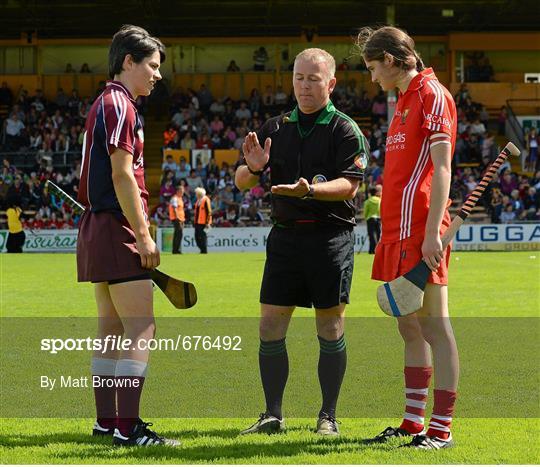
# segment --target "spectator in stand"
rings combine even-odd
[[[230,205],[236,206],[234,199],[233,187],[232,182],[227,182],[224,188],[220,189],[218,193],[218,206],[220,210],[224,211],[228,209]]]
[[[485,127],[486,128],[488,127],[489,119],[489,114],[487,111],[486,107],[482,105],[480,108],[479,117],[479,119]]]
[[[196,142],[196,149],[213,149],[213,145],[208,133],[204,132],[199,137]]]
[[[195,111],[198,111],[200,107],[200,103],[198,98],[194,90],[192,89],[188,89],[188,95],[189,103],[192,104]]]
[[[189,131],[187,131],[181,141],[180,145],[181,149],[186,149],[188,150],[195,149],[195,142],[192,138],[192,133]]]
[[[167,209],[167,203],[160,203],[151,211],[150,216],[158,226],[163,226],[168,224],[169,220]]]
[[[176,179],[181,180],[181,179],[185,179],[188,177],[191,170],[191,166],[186,161],[185,157],[181,156],[179,161],[179,165],[178,169],[176,173]]]
[[[209,173],[207,178],[205,188],[210,196],[214,195],[217,189],[218,183],[215,173],[211,172],[212,173]]]
[[[262,99],[264,108],[270,108],[274,106],[275,104],[275,97],[273,91],[273,89],[271,85],[267,85],[264,93]]]
[[[198,91],[197,96],[199,101],[200,109],[200,110],[207,113],[213,101],[213,99],[212,95],[210,91],[204,83],[200,85],[199,93]]]
[[[256,50],[255,51],[253,55],[254,66],[254,70],[257,71],[265,71],[265,65],[269,58],[268,54],[265,48],[266,47],[261,46]]]
[[[216,115],[223,115],[225,112],[225,105],[220,101],[214,101],[211,105],[209,111],[210,109],[211,114]]]
[[[475,135],[477,136],[482,135],[486,133],[486,129],[484,125],[480,120],[479,117],[476,117],[473,122],[470,126],[470,130],[469,130],[471,135]]]
[[[252,113],[257,112],[259,112],[261,107],[261,102],[262,102],[260,94],[257,88],[253,88],[250,94],[249,101],[249,109],[250,109]]]
[[[163,134],[164,146],[169,146],[169,144],[174,138],[177,134],[177,132],[173,124],[170,124],[164,132]]]
[[[357,105],[360,116],[369,116],[371,112],[372,104],[367,91],[363,91]]]
[[[482,152],[482,160],[487,159],[490,163],[496,156],[497,148],[495,142],[495,136],[489,132],[486,132],[483,136],[481,154]]]
[[[526,136],[526,142],[528,154],[526,161],[525,171],[532,172],[539,169],[540,167],[538,155],[538,148],[540,143],[540,139],[537,128],[532,127],[529,132]]]
[[[6,145],[9,150],[13,150],[17,149],[21,142],[23,138],[23,131],[25,127],[24,123],[20,120],[17,112],[13,112],[8,119],[6,119],[4,123],[4,127],[6,138]]]
[[[518,189],[514,189],[511,193],[509,201],[510,205],[512,203],[513,211],[515,214],[516,218],[519,218],[524,208],[523,203],[520,197],[520,194]]]
[[[236,119],[240,121],[240,120],[244,119],[248,120],[251,119],[252,113],[251,115],[251,111],[247,108],[247,104],[244,100],[240,102],[240,107],[236,110],[235,115]]]
[[[523,202],[524,209],[523,213],[524,215],[523,217],[528,220],[538,220],[540,215],[540,193],[532,186],[528,188],[527,193],[524,197]]]
[[[505,135],[506,129],[507,111],[505,106],[501,106],[499,114],[497,119],[498,125],[498,134],[501,135]]]
[[[455,102],[457,107],[462,108],[465,104],[466,100],[470,97],[468,88],[466,83],[462,83],[458,92],[454,97]]]
[[[512,191],[518,188],[517,182],[510,171],[504,171],[500,180],[501,190],[504,195],[510,195]]]
[[[513,206],[510,202],[504,206],[504,209],[500,217],[501,223],[510,223],[516,220],[516,214],[513,210]]]
[[[287,94],[283,91],[283,88],[280,84],[277,88],[275,95],[275,100],[274,98],[275,105],[282,108],[286,106],[288,102],[288,98]]]
[[[224,131],[224,135],[226,140],[228,141],[228,145],[227,148],[231,148],[234,143],[236,139],[236,132],[230,127],[232,126],[227,126]]]
[[[80,73],[91,73],[91,71],[89,67],[88,63],[83,63],[80,70]]]
[[[228,72],[239,72],[240,70],[240,69],[236,63],[235,60],[231,60],[226,70]]]
[[[247,132],[246,128],[243,127],[239,127],[237,133],[237,137],[233,145],[233,148],[236,149],[241,150],[244,141],[245,135],[246,137]]]
[[[176,173],[178,169],[178,164],[174,161],[173,156],[169,154],[169,155],[166,156],[165,161],[162,165],[162,170],[163,172],[170,171],[175,174],[177,174]]]
[[[67,63],[66,66],[64,73],[68,74],[75,73],[75,69],[73,67],[71,63]]]
[[[80,100],[77,89],[73,89],[70,97],[67,104],[68,109],[72,116],[74,116],[78,115],[80,103]]]
[[[190,172],[189,176],[186,180],[187,183],[190,189],[190,191],[195,192],[197,187],[198,188],[202,188],[204,185],[201,176],[197,175],[196,171],[193,168]]]
[[[213,119],[210,124],[210,129],[213,134],[219,134],[224,128],[224,124],[222,120],[219,115],[214,115]]]
[[[201,177],[201,178],[204,184],[205,183],[207,178],[207,170],[203,165],[202,161],[199,158],[196,163],[195,172],[197,176]]]
[[[501,216],[503,209],[503,197],[501,191],[497,188],[493,188],[491,194],[490,210],[491,218],[491,223],[497,224],[501,222]]]
[[[387,118],[387,108],[386,97],[384,91],[379,91],[378,95],[374,99],[372,105],[372,121],[376,122],[382,117]]]
[[[174,185],[174,178],[169,178],[168,174],[172,174],[173,173],[169,171],[168,173],[167,171],[167,177],[164,184],[161,186],[159,194],[160,196],[160,202],[163,203],[167,203],[175,193],[176,191]]]
[[[12,107],[11,106],[13,102],[13,94],[11,90],[8,86],[6,81],[4,81],[1,86],[0,89],[0,105],[4,105],[10,107]]]

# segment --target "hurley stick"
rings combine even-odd
[[[377,300],[382,311],[388,315],[397,317],[408,315],[417,311],[422,307],[425,287],[431,271],[423,259],[408,273],[378,287],[377,292]],[[459,229],[472,210],[500,167],[510,155],[517,156],[521,153],[513,143],[509,142],[502,151],[471,194],[444,234],[441,239],[443,250],[448,246]]]

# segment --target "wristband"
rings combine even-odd
[[[314,198],[314,187],[311,183],[309,186],[309,191],[300,199],[310,199]]]

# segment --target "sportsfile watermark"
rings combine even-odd
[[[260,379],[259,360],[259,317],[243,318],[215,317],[156,317],[155,338],[140,343],[150,349],[140,413],[149,418],[252,417],[264,410],[265,401]],[[2,383],[0,387],[0,417],[95,417],[94,388],[102,386],[118,388],[136,384],[134,378],[118,376],[97,379],[91,370],[92,358],[120,358],[130,341],[118,338],[116,330],[109,336],[96,339],[96,318],[0,318],[0,363]],[[540,318],[515,318],[452,318],[460,356],[460,378],[456,417],[503,418],[523,418],[540,417],[539,368],[540,342]],[[346,318],[345,334],[347,367],[338,402],[339,417],[376,418],[400,418],[404,407],[403,344],[394,319],[382,316],[378,318]],[[289,373],[283,401],[283,409],[285,417],[315,417],[320,409],[321,393],[317,372],[320,348],[313,316],[292,318],[286,338]],[[432,407],[433,393],[430,387],[427,406]],[[142,330],[149,323],[142,321],[136,324]]]
[[[175,351],[242,351],[242,336],[219,335],[215,336],[209,335],[179,335],[174,338],[157,338],[133,340],[116,335],[108,335],[103,338],[93,338],[89,337],[79,338],[43,338],[40,342],[40,350],[53,355],[62,352],[85,351],[92,351],[96,353],[106,354],[110,352],[127,351]]]

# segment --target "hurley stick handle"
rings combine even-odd
[[[500,167],[510,155],[519,156],[520,152],[518,148],[513,143],[509,142],[503,149],[472,193],[470,195],[460,211],[456,216],[442,238],[443,251],[453,239],[453,238],[478,201]]]

